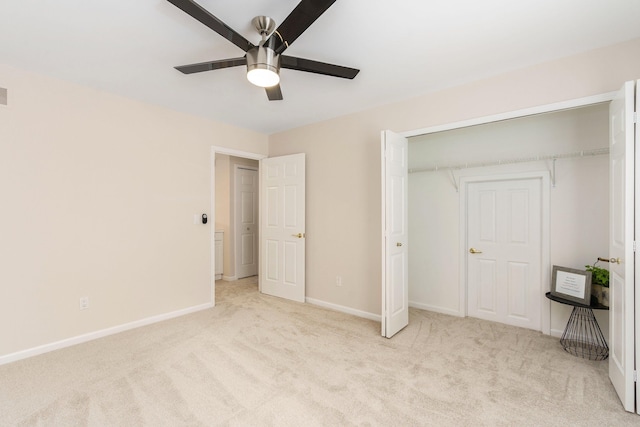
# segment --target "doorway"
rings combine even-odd
[[[458,316],[467,316],[466,271],[464,267],[470,247],[463,237],[460,216],[462,183],[470,178],[525,173],[547,173],[550,183],[544,186],[549,193],[549,243],[542,246],[548,253],[549,265],[542,268],[541,289],[547,291],[550,285],[550,266],[554,264],[577,268],[593,263],[597,257],[608,252],[608,145],[608,107],[606,102],[579,108],[532,116],[413,137],[409,143],[409,302],[412,307]],[[542,299],[540,331],[560,337],[570,313],[569,309],[556,305],[552,306]],[[606,313],[597,313],[598,321],[606,332],[608,325]],[[558,159],[537,159],[545,155]]]
[[[259,265],[257,277],[259,291],[267,294],[304,302],[305,298],[305,203],[305,166],[306,162],[304,153],[269,158],[265,155],[250,153],[214,146],[211,150],[211,217],[211,278],[211,301],[215,306],[215,276],[216,257],[221,252],[215,248],[221,246],[214,236],[217,229],[230,235],[233,231],[232,223],[231,200],[234,165],[241,164],[258,171],[258,190],[256,196],[259,202],[258,212],[254,216],[260,231],[256,230],[259,253],[255,263]],[[230,255],[224,254],[222,280],[233,281],[238,280],[235,265],[234,252],[231,246],[235,237],[226,236],[222,245]]]
[[[234,243],[235,235],[233,213],[234,172],[235,166],[238,165],[259,170],[259,161],[267,157],[266,155],[213,146],[211,152],[211,250],[212,279],[215,279],[217,273],[221,275],[221,279],[227,281],[237,281],[235,265]],[[212,293],[210,298],[215,306],[215,280],[212,280],[211,287]],[[222,257],[222,271],[216,271],[216,260],[220,261]],[[222,244],[220,244],[220,237],[222,237]],[[257,213],[259,219],[259,207]]]
[[[238,264],[242,264],[242,253],[238,253],[242,248],[242,230],[243,216],[248,223],[249,233],[245,239],[253,238],[257,239],[257,223],[258,208],[257,204],[258,198],[257,192],[244,194],[243,189],[247,189],[245,183],[255,178],[255,183],[250,183],[249,187],[257,186],[257,172],[259,168],[259,162],[253,159],[217,153],[215,160],[215,232],[222,233],[223,245],[223,266],[222,279],[226,281],[233,281],[249,275],[238,276],[245,272],[237,270]],[[251,259],[252,253],[245,257],[246,262],[257,264],[257,258]],[[246,248],[254,250],[248,243]],[[248,171],[245,177],[244,171]],[[245,196],[250,197],[247,201]]]

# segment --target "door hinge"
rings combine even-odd
[[[637,246],[637,243],[634,239],[633,244],[633,251],[635,254]]]
[[[633,378],[634,382],[637,382],[637,371],[633,371]]]
[[[639,113],[635,112],[633,114],[633,121],[634,123],[638,123],[638,114]]]

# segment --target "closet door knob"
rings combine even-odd
[[[469,253],[474,254],[479,254],[483,252],[481,251],[479,251],[472,247],[472,248],[469,249]]]

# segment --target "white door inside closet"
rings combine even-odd
[[[466,209],[465,213],[467,241],[466,254],[467,276],[467,304],[468,316],[541,331],[542,270],[543,202],[543,181],[541,177],[517,179],[513,177],[467,183],[463,180]]]
[[[635,161],[636,127],[634,110],[636,93],[636,82],[626,82],[610,105],[610,221],[609,256],[616,262],[610,262],[610,284],[609,377],[625,409],[631,412],[635,411],[637,391],[634,377],[637,353],[636,349],[635,312],[635,264],[634,241],[636,241],[634,225],[635,215],[634,210],[637,199],[635,195]]]

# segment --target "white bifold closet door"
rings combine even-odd
[[[626,82],[610,105],[610,218],[609,255],[615,262],[610,262],[609,376],[625,409],[631,412],[635,410],[636,398],[640,393],[634,379],[635,367],[637,354],[636,350],[638,333],[635,317],[636,301],[640,301],[635,291],[635,262],[634,241],[636,241],[634,223],[637,210],[634,212],[636,202],[635,169],[636,117],[635,112],[637,91],[636,82]]]

